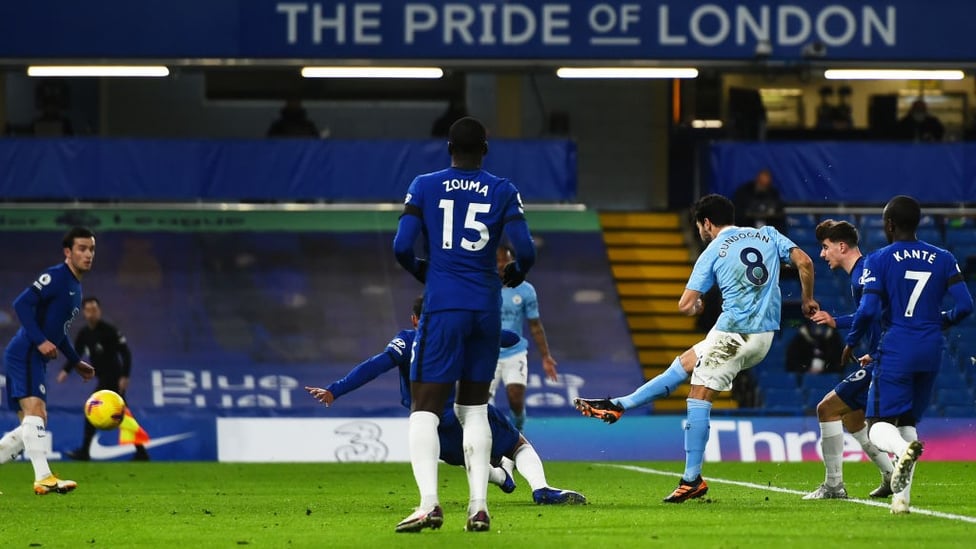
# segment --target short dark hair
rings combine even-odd
[[[710,220],[712,224],[719,226],[726,226],[734,224],[735,214],[735,209],[733,203],[727,198],[721,195],[715,194],[710,194],[700,198],[695,204],[692,211],[694,220],[699,223],[703,223],[706,218]]]
[[[412,311],[413,315],[419,318],[421,316],[423,308],[424,297],[421,293],[421,295],[417,296],[414,301],[412,307]]]
[[[919,203],[912,197],[905,195],[898,195],[890,200],[885,207],[883,217],[886,219],[891,220],[895,227],[903,231],[915,231],[920,223],[921,217],[921,209]]]
[[[100,306],[100,302],[98,298],[94,296],[88,296],[83,298],[81,303],[83,307],[89,303],[94,302],[95,304]]]
[[[859,236],[857,229],[847,221],[838,221],[831,219],[827,219],[818,224],[815,231],[816,239],[821,243],[825,240],[829,240],[833,242],[842,242],[846,244],[850,247],[854,247],[858,246]]]
[[[91,230],[85,227],[76,226],[69,230],[64,236],[62,240],[63,248],[72,249],[76,238],[93,238],[95,235]]]
[[[487,144],[487,132],[485,126],[478,120],[470,116],[466,116],[459,119],[451,125],[448,136],[449,146],[452,154],[456,153],[463,154],[481,154],[486,150]]]

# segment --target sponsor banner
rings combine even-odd
[[[164,59],[168,58],[331,59],[496,59],[500,60],[631,59],[698,60],[755,58],[757,42],[768,42],[768,58],[797,60],[806,57],[853,61],[936,60],[972,60],[971,23],[975,8],[967,0],[941,0],[937,3],[897,0],[887,2],[794,0],[751,2],[731,0],[585,0],[499,0],[353,0],[334,2],[290,0],[166,0],[75,2],[64,0],[5,1],[0,8],[0,52],[6,58],[87,58]]]
[[[611,426],[596,421],[565,418],[529,418],[524,432],[544,459],[556,460],[611,461],[653,460],[684,460],[683,416],[627,416]],[[711,432],[705,455],[707,461],[755,462],[760,461],[786,462],[819,461],[819,424],[816,417],[741,417],[712,415]],[[976,460],[976,418],[931,418],[919,424],[919,435],[926,445],[924,459],[936,461]],[[867,460],[860,447],[850,434],[845,433],[844,454],[847,461]]]
[[[211,461],[217,458],[214,418],[209,414],[186,414],[172,413],[162,414],[158,413],[135,413],[136,420],[149,433],[151,440],[146,446],[153,461]],[[49,460],[67,460],[65,452],[79,448],[82,441],[85,420],[80,405],[76,411],[49,410],[48,417],[47,455]],[[98,431],[90,447],[90,456],[93,461],[119,461],[132,459],[135,449],[133,445],[119,445],[119,430]],[[18,425],[19,420],[14,412],[0,412],[0,432],[10,431]]]
[[[407,418],[339,418],[333,419],[301,418],[217,418],[218,461],[223,462],[409,462]]]

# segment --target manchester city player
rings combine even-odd
[[[892,498],[891,513],[909,513],[910,490],[915,462],[922,455],[923,445],[918,439],[916,426],[928,404],[939,367],[943,343],[942,329],[963,320],[973,310],[973,300],[954,257],[950,252],[917,239],[916,232],[921,216],[920,206],[914,198],[901,195],[890,199],[883,211],[884,232],[890,244],[868,256],[864,270],[864,294],[853,321],[842,357],[844,364],[853,359],[853,349],[880,315],[883,305],[889,309],[890,325],[882,337],[868,394],[866,414],[870,423],[870,439],[878,448],[898,456],[891,482]],[[941,311],[941,303],[946,294],[951,294],[955,304],[952,309]]]
[[[801,283],[803,313],[809,317],[820,307],[813,297],[813,265],[810,257],[786,237],[770,226],[755,228],[734,226],[734,206],[726,197],[713,194],[702,197],[694,207],[694,217],[701,239],[708,245],[699,257],[678,304],[679,311],[689,316],[700,314],[703,308],[702,295],[717,284],[722,294],[723,310],[715,325],[703,341],[693,346],[696,361],[687,402],[687,418],[685,430],[686,466],[678,486],[664,501],[670,503],[678,503],[705,495],[709,488],[701,475],[704,452],[709,436],[711,406],[716,392],[731,390],[733,378],[741,371],[753,367],[764,358],[780,325],[782,297],[778,283],[781,263],[792,263],[798,270]]]
[[[396,532],[414,532],[427,528],[439,528],[443,522],[443,513],[439,504],[437,474],[439,447],[437,429],[441,414],[453,388],[457,383],[455,410],[464,432],[465,461],[469,484],[467,531],[489,531],[490,523],[487,504],[491,435],[486,406],[498,356],[500,335],[500,290],[502,283],[511,288],[521,283],[536,258],[518,191],[512,182],[481,169],[482,160],[488,150],[486,129],[478,120],[467,116],[454,123],[449,130],[448,152],[451,156],[451,168],[419,176],[410,184],[394,241],[394,251],[398,262],[425,286],[423,312],[413,346],[410,378],[413,401],[409,424],[410,455],[413,472],[422,499],[417,509],[397,525]],[[495,256],[503,230],[515,249],[517,259],[506,267],[501,281],[496,271]],[[426,260],[415,257],[414,244],[422,236]]]
[[[0,441],[0,463],[6,463],[22,451],[31,462],[34,470],[34,492],[39,495],[51,493],[67,493],[78,487],[75,481],[58,479],[52,472],[46,458],[46,389],[45,382],[47,361],[57,358],[59,349],[86,382],[94,376],[94,368],[80,359],[67,334],[72,321],[79,312],[82,298],[81,278],[91,270],[95,249],[95,235],[88,229],[77,227],[67,232],[62,241],[64,261],[44,271],[15,300],[13,305],[21,326],[6,348],[4,355],[7,395],[10,408],[18,412],[22,419],[20,426],[7,433]]]
[[[868,495],[882,499],[891,495],[890,482],[893,467],[889,456],[870,442],[864,412],[873,366],[868,363],[844,379],[817,404],[817,412],[821,434],[820,444],[826,472],[826,479],[816,490],[806,495],[803,499],[832,499],[848,497],[843,478],[844,429],[851,433],[864,452],[878,467],[882,476],[882,483]],[[863,293],[863,283],[864,257],[859,248],[859,236],[856,228],[848,222],[827,219],[816,226],[816,238],[821,244],[821,256],[831,269],[842,268],[850,276],[852,296],[856,305],[860,303]],[[836,328],[850,328],[854,313],[835,317],[826,311],[820,310],[811,317],[813,321]],[[882,322],[873,323],[867,334],[865,347],[869,354],[875,352],[880,338]]]
[[[528,378],[528,341],[522,334],[524,324],[528,324],[529,332],[535,343],[541,356],[543,370],[547,378],[552,381],[557,381],[557,363],[550,353],[548,342],[539,311],[537,294],[533,285],[526,281],[513,288],[502,287],[501,319],[503,328],[519,334],[519,342],[511,347],[501,349],[494,378],[491,385],[490,395],[493,399],[500,385],[505,388],[513,422],[519,431],[523,430],[526,416],[525,405],[525,395]],[[513,259],[511,251],[507,247],[499,246],[497,254],[497,264],[500,275],[504,276],[504,269]]]
[[[488,412],[492,435],[490,482],[497,485],[507,494],[515,490],[515,484],[510,473],[513,465],[530,484],[533,500],[538,504],[586,504],[586,498],[578,492],[549,487],[541,459],[530,443],[498,409],[489,404]],[[414,329],[402,330],[390,341],[383,353],[378,354],[356,366],[347,375],[324,388],[314,387],[304,387],[312,396],[327,406],[331,406],[336,399],[361,387],[383,373],[396,368],[400,378],[401,403],[409,409],[411,400],[409,390],[410,352],[422,310],[422,297],[414,301],[411,320]],[[438,429],[440,448],[440,459],[451,465],[464,466],[462,430],[453,409],[453,397],[444,409]],[[514,346],[520,339],[517,333],[506,330],[502,330],[502,348]]]

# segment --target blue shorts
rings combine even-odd
[[[889,361],[888,356],[882,356],[875,366],[869,391],[865,417],[872,418],[896,417],[910,412],[916,421],[920,421],[930,402],[936,376],[938,370],[911,370],[894,361]],[[936,357],[940,356],[939,352],[934,352]]]
[[[410,380],[417,382],[440,383],[452,383],[460,380],[473,382],[490,383],[494,377],[498,357],[501,328],[500,308],[492,311],[478,311],[452,310],[423,313],[418,326],[411,359]]]
[[[497,465],[500,461],[501,457],[510,454],[519,442],[521,436],[519,432],[507,417],[493,405],[488,405],[488,417],[492,436],[491,463]],[[438,428],[440,443],[440,459],[450,465],[464,465],[463,438],[463,431],[459,421],[452,409],[446,410]]]
[[[31,396],[40,398],[46,402],[46,362],[40,352],[35,349],[21,349],[19,345],[10,345],[4,353],[4,361],[6,377],[6,393],[9,410],[20,411],[20,399]]]
[[[873,365],[869,365],[858,369],[850,374],[834,387],[834,391],[844,404],[852,410],[864,410],[866,406],[868,392],[872,377]]]

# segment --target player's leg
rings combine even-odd
[[[825,468],[825,480],[815,491],[806,495],[803,499],[843,499],[848,497],[843,481],[843,451],[844,441],[842,417],[851,410],[838,395],[836,389],[831,391],[818,403],[817,412],[821,434],[820,446]]]
[[[844,415],[842,419],[844,427],[861,446],[862,450],[877,467],[881,475],[881,481],[878,487],[871,491],[869,495],[875,498],[886,498],[892,495],[890,484],[892,474],[894,467],[890,456],[872,443],[869,438],[869,429],[865,419],[865,412],[863,407],[859,407]]]
[[[46,370],[45,364],[38,352],[32,350],[26,355],[25,360],[10,353],[5,353],[8,385],[8,396],[11,403],[16,402],[21,416],[21,425],[20,436],[23,442],[25,456],[30,460],[35,473],[34,490],[36,494],[43,495],[49,493],[68,493],[78,486],[74,481],[57,479],[52,473],[46,457],[48,436],[45,425],[47,417],[44,396],[46,392],[44,385]]]
[[[513,355],[499,359],[498,364],[498,372],[495,377],[500,374],[506,391],[513,422],[520,432],[524,427],[525,417],[525,396],[527,381],[527,352],[520,352]]]
[[[500,310],[496,309],[491,311],[471,312],[471,335],[464,339],[462,349],[463,355],[462,370],[458,384],[455,411],[462,426],[466,468],[468,474],[469,492],[467,531],[487,531],[491,528],[487,504],[487,489],[491,458],[492,434],[488,418],[488,396],[490,384],[497,366],[499,349],[498,343],[501,329]]]
[[[408,424],[408,437],[411,466],[420,495],[420,504],[415,511],[397,525],[396,532],[415,532],[427,528],[439,528],[443,522],[443,513],[439,504],[438,487],[438,459],[440,452],[438,429],[441,416],[459,373],[460,358],[457,353],[463,336],[462,331],[453,318],[447,313],[424,313],[420,320],[415,341],[415,351],[412,355],[410,373],[412,406]]]
[[[906,368],[900,368],[900,362],[895,359],[883,360],[876,365],[868,395],[868,417],[872,419],[869,435],[871,442],[880,449],[898,457],[892,475],[891,488],[892,492],[900,492],[909,482],[912,469],[922,453],[923,445],[919,440],[907,441],[899,431],[898,426],[914,426],[916,420],[914,404],[916,393],[917,374]],[[934,373],[923,377],[924,388],[931,390],[934,379]],[[927,397],[920,397],[923,401],[927,403]],[[909,360],[917,357],[907,356]]]
[[[913,420],[900,422],[898,428],[900,436],[909,443],[910,447],[916,444],[920,454],[922,448],[918,438],[916,426],[917,422],[922,419],[930,401],[936,375],[936,371],[915,372],[913,382],[913,409],[911,413]],[[905,514],[910,512],[909,508],[911,487],[917,468],[917,464],[907,472],[907,478],[904,482],[904,488],[893,494],[890,510],[894,514]]]
[[[4,464],[9,462],[16,458],[24,449],[22,433],[22,425],[17,425],[15,428],[4,434],[0,441],[0,464]]]
[[[712,401],[718,392],[731,390],[733,378],[739,371],[753,367],[764,358],[772,342],[773,333],[743,334],[728,333],[713,329],[702,343],[696,346],[696,353],[699,358],[692,375],[692,386],[687,399],[687,415],[685,431],[685,445],[686,459],[685,470],[677,488],[664,501],[670,503],[680,503],[689,499],[701,497],[707,493],[708,487],[701,474],[705,448],[709,437]]]
[[[609,423],[615,423],[623,414],[627,410],[647,404],[655,400],[669,395],[689,377],[694,368],[697,361],[697,355],[694,348],[690,348],[675,359],[667,370],[648,381],[629,395],[607,399],[594,399],[578,398],[574,400],[574,405],[584,416],[597,418]]]

